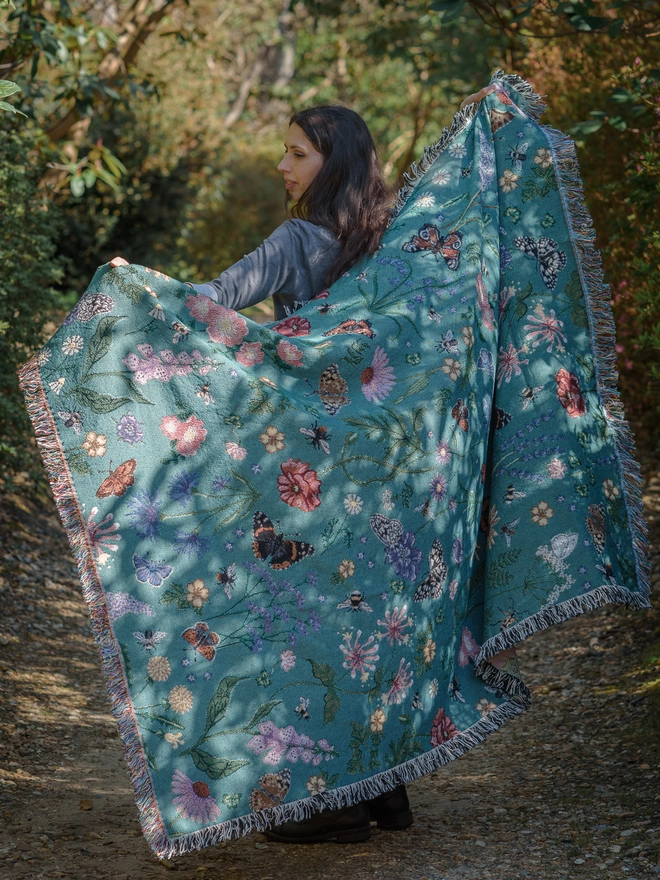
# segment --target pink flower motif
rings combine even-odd
[[[396,643],[407,643],[409,636],[406,632],[404,635],[404,629],[412,624],[412,620],[407,617],[407,605],[400,609],[396,606],[390,614],[389,610],[385,612],[385,621],[378,620],[377,624],[386,627],[386,632],[379,634],[379,638],[387,638],[388,644],[393,645]]]
[[[413,674],[411,670],[411,664],[407,662],[402,658],[397,672],[388,691],[382,697],[384,703],[390,704],[401,704],[406,697],[413,680]]]
[[[256,342],[252,343],[244,342],[236,353],[236,360],[244,366],[249,367],[262,363],[264,359],[264,353],[260,342]]]
[[[321,482],[318,478],[315,470],[311,469],[310,464],[291,458],[280,465],[282,472],[277,481],[277,485],[281,500],[288,505],[299,509],[305,512],[310,512],[321,504],[320,495]]]
[[[207,325],[207,332],[211,341],[231,346],[240,344],[248,332],[246,323],[243,317],[237,313],[211,300],[203,295],[189,296],[185,303],[192,317]]]
[[[288,672],[293,669],[296,663],[296,655],[290,650],[284,650],[280,655],[280,660],[281,666],[284,672]]]
[[[210,795],[210,790],[207,784],[202,781],[194,782],[177,768],[173,773],[172,784],[173,804],[178,810],[181,816],[199,824],[207,824],[219,818],[221,812],[216,802]]]
[[[459,666],[464,667],[469,664],[469,659],[476,660],[479,654],[480,647],[473,637],[470,631],[464,626],[462,633],[461,647],[459,651],[458,660]]]
[[[203,323],[207,323],[207,319],[217,304],[210,298],[202,294],[188,296],[186,301],[186,305],[192,317]]]
[[[519,356],[522,350],[517,351],[511,342],[506,351],[500,349],[498,356],[499,365],[497,385],[499,388],[503,381],[509,382],[513,375],[521,375],[521,365],[530,363],[528,359],[520,359]]]
[[[277,346],[277,355],[286,363],[292,366],[301,366],[303,362],[303,352],[295,345],[283,339]]]
[[[371,365],[362,371],[360,378],[364,395],[369,401],[376,402],[386,398],[390,393],[395,383],[393,368],[389,364],[389,360],[385,351],[377,345]]]
[[[234,442],[226,442],[225,447],[226,451],[233,459],[238,460],[244,460],[247,454],[247,449]]]
[[[566,472],[566,466],[559,458],[554,458],[547,465],[548,476],[552,479],[559,479],[563,478]]]
[[[438,746],[457,736],[459,732],[452,720],[446,715],[444,709],[440,707],[433,721],[430,737],[431,746]]]
[[[180,421],[175,415],[163,417],[160,428],[163,434],[171,440],[176,440],[176,452],[181,455],[188,456],[196,454],[207,434],[203,421],[193,416],[188,417],[184,422]]]
[[[526,338],[535,348],[544,342],[548,342],[547,352],[552,352],[555,342],[559,351],[565,350],[562,343],[567,341],[566,337],[562,331],[563,327],[563,322],[555,316],[555,311],[551,308],[547,317],[543,306],[540,302],[534,309],[535,315],[530,315],[524,328],[527,333]]]
[[[272,330],[282,335],[289,337],[307,335],[310,333],[311,326],[309,321],[305,318],[293,315],[272,326]]]
[[[99,511],[97,507],[93,507],[90,512],[87,522],[87,530],[90,544],[97,561],[100,565],[104,565],[110,557],[107,550],[115,552],[118,548],[117,541],[121,540],[121,536],[116,534],[119,527],[119,523],[114,523],[110,524],[114,514],[108,513],[98,524],[94,519]]]
[[[582,398],[578,377],[564,368],[562,368],[556,373],[555,378],[557,385],[556,393],[560,403],[564,408],[570,417],[580,417],[585,415],[587,409],[585,400]]]
[[[370,635],[364,643],[360,644],[360,638],[363,632],[359,629],[352,644],[350,632],[344,635],[344,640],[346,644],[340,644],[339,648],[345,657],[343,667],[351,670],[351,678],[355,678],[358,672],[366,676],[375,670],[379,658],[378,649],[378,645],[374,644],[375,640],[374,636]]]

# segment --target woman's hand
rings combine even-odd
[[[478,92],[469,96],[461,102],[460,108],[461,110],[471,103],[478,103],[484,98],[498,89],[495,85],[490,85],[483,88]]]
[[[108,262],[113,267],[117,267],[127,265],[129,265],[128,261],[121,257],[117,256]]]

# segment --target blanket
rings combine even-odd
[[[261,326],[148,267],[104,265],[55,335],[21,371],[21,382],[61,516],[76,559],[146,838],[158,857],[170,857],[284,821],[369,798],[429,772],[462,754],[528,706],[529,694],[516,664],[515,645],[536,631],[608,602],[648,607],[648,579],[638,471],[615,386],[613,325],[571,141],[538,124],[543,104],[524,80],[497,72],[494,94],[464,110],[408,174],[380,250],[284,320]]]

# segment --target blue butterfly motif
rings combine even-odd
[[[491,352],[484,348],[482,348],[478,357],[477,364],[477,368],[487,373],[492,376],[494,376],[494,365],[493,356]]]
[[[160,587],[163,583],[172,573],[173,567],[157,563],[134,554],[132,560],[136,570],[136,577],[139,582],[144,583],[148,583],[154,587]]]

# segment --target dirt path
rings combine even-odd
[[[535,698],[531,711],[509,723],[468,755],[408,788],[417,822],[408,833],[375,833],[370,842],[351,846],[323,845],[296,847],[268,843],[258,834],[160,864],[142,837],[112,718],[73,563],[52,503],[30,508],[16,496],[0,498],[0,880],[71,877],[83,880],[150,880],[174,873],[182,880],[205,877],[226,880],[368,880],[518,880],[582,880],[659,880],[660,869],[660,612],[630,612],[612,606],[534,636],[520,649],[521,664]],[[646,484],[654,547],[660,546],[660,477]]]

